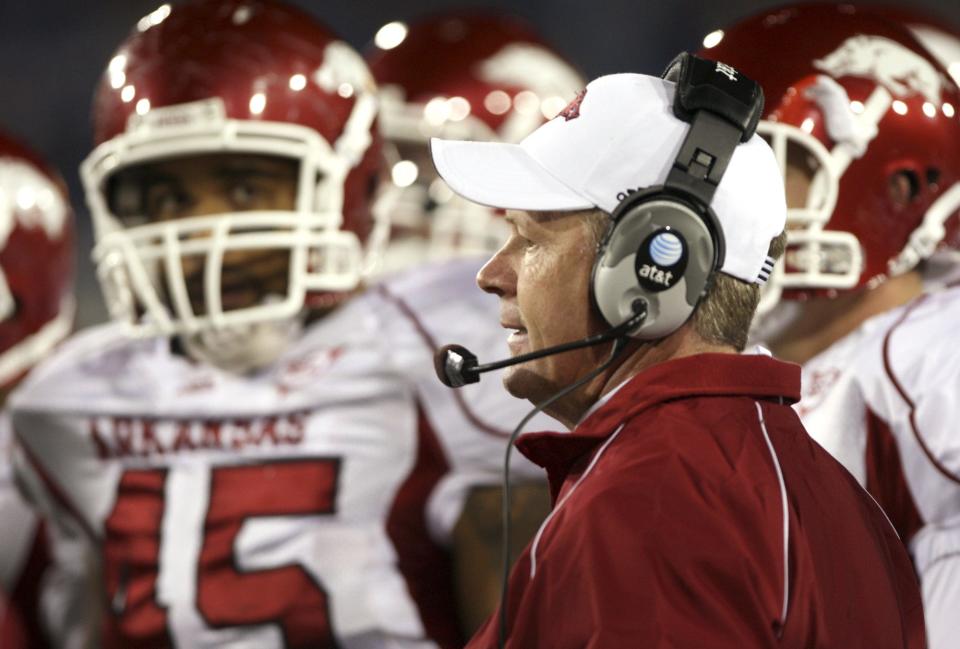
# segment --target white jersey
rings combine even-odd
[[[0,521],[4,521],[0,528],[0,589],[9,595],[14,592],[22,581],[23,574],[31,562],[30,555],[34,550],[40,530],[40,521],[32,509],[23,499],[15,486],[11,463],[12,439],[9,415],[3,410],[0,414]]]
[[[100,551],[107,605],[102,647],[337,647],[455,646],[458,642],[454,602],[442,545],[447,541],[471,486],[498,483],[507,434],[530,406],[509,396],[495,377],[457,392],[443,387],[433,374],[433,345],[460,342],[485,359],[509,355],[495,299],[475,288],[476,263],[462,261],[419,271],[368,291],[315,324],[270,368],[252,377],[238,377],[173,353],[167,340],[131,341],[110,325],[80,334],[37,369],[12,399],[13,418],[30,483],[69,512]],[[540,479],[541,470],[519,461],[517,471]],[[556,429],[555,422],[543,417],[533,425]]]
[[[12,461],[14,443],[9,412],[5,410],[0,413],[0,540],[0,592],[17,611],[32,642],[46,647],[46,641],[62,649],[76,649],[86,646],[85,621],[89,619],[90,606],[85,567],[88,558],[85,546],[60,533],[57,528],[43,525],[42,518],[55,519],[59,513],[49,510],[40,515],[33,507],[42,503],[27,503],[15,482],[15,473]]]
[[[873,318],[804,365],[802,376],[802,401],[796,406],[807,430],[865,486],[883,507],[911,551],[922,584],[930,648],[953,647],[960,636],[960,520],[960,378],[960,345],[956,333],[960,315],[960,286],[928,293],[904,306]]]

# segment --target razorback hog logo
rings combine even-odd
[[[0,157],[0,250],[5,246],[8,238],[16,225],[27,228],[41,228],[49,239],[57,239],[63,235],[67,219],[67,206],[56,186],[45,176],[33,167],[15,158]]]
[[[0,156],[0,252],[6,247],[9,237],[15,228],[41,229],[49,240],[58,240],[63,236],[68,216],[67,203],[54,183],[34,167],[16,158]],[[15,302],[4,273],[0,269],[0,323],[12,316],[15,310]]]
[[[564,116],[565,121],[569,121],[580,116],[580,106],[586,94],[587,90],[583,88],[576,96],[563,110],[558,113],[558,116]]]
[[[570,96],[586,83],[573,68],[554,53],[539,45],[521,42],[507,44],[495,53],[482,61],[472,70],[479,80],[498,88],[523,88],[531,91],[544,101]],[[506,142],[519,142],[542,123],[543,115],[538,111],[526,112],[511,109],[506,115],[501,125],[496,128],[498,136]]]
[[[934,103],[939,102],[942,85],[941,76],[931,62],[896,41],[880,36],[857,35],[849,38],[835,51],[821,59],[814,61],[814,66],[835,78],[849,76],[869,78],[884,86],[892,95],[904,97],[917,94]]]

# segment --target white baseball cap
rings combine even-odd
[[[432,156],[438,172],[454,191],[469,200],[496,208],[538,211],[560,211],[599,208],[611,214],[628,192],[664,184],[690,126],[675,116],[672,109],[675,84],[657,77],[626,73],[595,78],[569,107],[517,144],[432,139]],[[767,254],[771,240],[785,228],[786,208],[783,178],[771,148],[756,134],[748,142],[738,145],[715,193],[711,205],[723,230],[726,252],[721,271],[749,282],[763,282],[769,270]]]

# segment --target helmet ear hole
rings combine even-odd
[[[888,180],[888,198],[896,209],[904,208],[910,204],[919,194],[920,190],[920,184],[918,176],[915,171],[907,169],[900,169],[891,174]]]
[[[941,173],[939,168],[933,167],[928,167],[926,170],[926,181],[928,189],[933,190],[938,190]]]

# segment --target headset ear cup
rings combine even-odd
[[[717,262],[717,244],[704,216],[693,206],[655,188],[640,195],[628,197],[614,213],[607,231],[601,240],[593,267],[592,292],[593,301],[599,312],[610,326],[619,326],[635,314],[637,301],[642,301],[647,311],[647,317],[639,327],[630,333],[631,337],[647,340],[662,338],[674,332],[687,321],[708,288]]]

